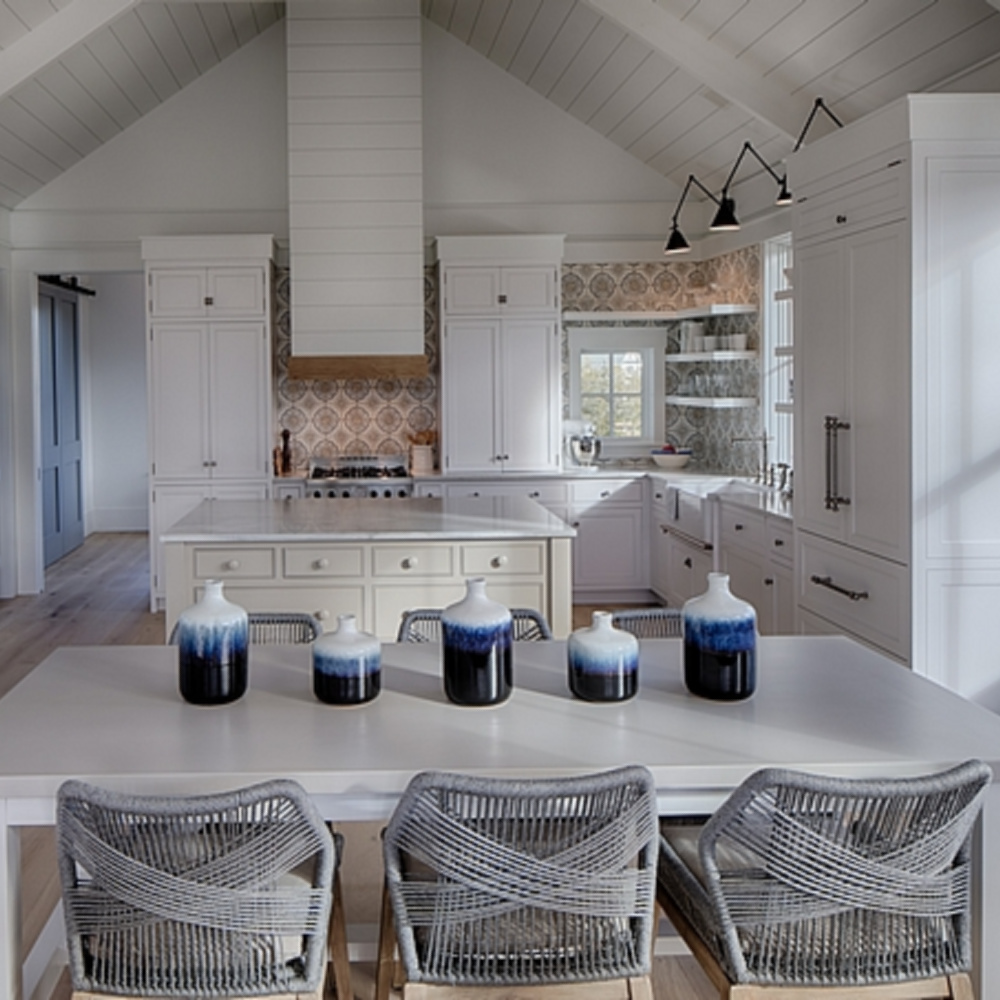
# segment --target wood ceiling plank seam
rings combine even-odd
[[[283,17],[282,13],[279,9],[280,4],[274,3],[255,3],[251,5],[257,30],[257,33],[262,33]]]
[[[757,43],[794,11],[803,5],[806,0],[768,0],[767,4],[752,3],[746,4],[730,18],[722,30],[714,36],[715,42],[728,46],[736,59],[743,59]],[[766,67],[756,67],[757,71],[762,72]]]
[[[625,36],[616,26],[601,18],[597,28],[588,41],[564,73],[557,86],[550,92],[549,99],[558,106],[580,118],[569,109],[575,105],[583,92],[589,87],[593,86],[597,76],[625,41]]]
[[[45,182],[43,178],[36,177],[27,171],[20,165],[8,157],[6,149],[0,153],[0,186],[17,193],[19,197],[23,199],[41,187]]]
[[[10,46],[29,33],[29,29],[5,3],[0,3],[0,50]]]
[[[199,73],[203,73],[218,64],[219,56],[205,26],[197,6],[185,4],[176,4],[166,7]]]
[[[421,10],[423,15],[447,31],[449,30],[449,23],[454,10],[456,0],[422,0]]]
[[[510,0],[504,21],[500,28],[488,57],[497,65],[508,72],[521,47],[528,36],[531,27],[540,10],[543,0]]]
[[[580,4],[576,4],[554,39],[549,51],[530,82],[533,89],[552,101],[552,95],[588,43],[603,20],[593,11]]]
[[[248,43],[259,33],[251,4],[238,4],[228,3],[224,5],[230,18],[234,34],[240,47]]]
[[[108,74],[135,107],[141,116],[149,112],[160,103],[151,87],[119,40],[109,28],[100,32],[87,41],[86,46],[96,61],[102,65]]]
[[[742,128],[746,118],[746,112],[731,107],[718,108],[684,131],[683,135],[675,140],[672,134],[672,126],[664,125],[646,134],[630,151],[653,169],[658,169],[655,165],[666,150],[673,146],[684,150],[687,159],[711,166],[713,171],[730,167],[742,145]],[[696,172],[699,180],[711,187],[710,181],[703,176],[703,172]]]
[[[592,119],[619,90],[644,62],[654,58],[653,50],[633,36],[623,32],[621,45],[610,55],[603,66],[598,69],[592,81],[581,93],[569,110],[586,123],[590,124]]]
[[[488,58],[510,6],[510,0],[493,0],[493,2],[481,4],[480,8],[467,44],[476,51]]]
[[[814,92],[817,81],[833,71],[848,58],[894,31],[901,24],[920,13],[923,8],[936,2],[936,0],[879,0],[878,4],[857,8],[831,26],[797,52],[795,58],[796,72],[791,75],[794,84],[791,89],[793,96]],[[787,60],[776,71],[788,65]]]
[[[747,0],[743,0],[735,10],[733,0],[702,0],[684,14],[681,20],[695,30],[709,41],[715,41],[717,36],[739,11],[747,9]]]
[[[15,209],[27,195],[22,195],[10,188],[0,179],[0,206],[6,209],[11,210]]]
[[[682,72],[675,69],[667,79],[633,106],[629,113],[607,137],[627,151],[651,128],[670,118],[676,121],[675,115],[684,114],[688,103],[696,97],[701,88],[696,82],[694,86],[687,85]]]
[[[576,0],[546,0],[540,7],[508,70],[516,78],[530,86],[530,79],[545,57],[562,24],[570,14]]]
[[[207,3],[202,3],[198,6],[208,33],[219,56],[221,62],[238,49],[237,40],[223,4]]]
[[[986,55],[991,47],[994,53],[1000,50],[1000,13],[983,11],[977,3],[974,13],[966,3],[966,12],[970,15],[963,25],[958,23],[960,0],[952,0],[946,9],[938,5],[926,8],[878,40],[866,45],[841,63],[834,72],[860,78],[865,81],[851,91],[842,91],[842,101],[852,101],[868,111],[876,107],[869,100],[859,100],[857,96],[920,60],[920,72],[904,84],[909,90],[882,89],[882,93],[892,93],[894,98],[908,92],[925,90],[944,70],[934,71],[928,57],[933,53],[942,54],[943,47],[970,34],[982,42],[984,49],[981,55]],[[992,21],[993,31],[984,31],[984,25]],[[851,67],[865,66],[862,71],[851,72]],[[961,48],[967,53],[967,43]]]
[[[847,97],[864,108],[879,107],[904,94],[937,89],[937,83],[957,62],[950,50],[952,46],[960,52],[962,58],[972,57],[973,64],[980,66],[1000,61],[1000,22],[994,31],[984,31],[982,24],[969,27],[957,35],[942,41],[922,53],[918,53],[894,68],[871,79]],[[974,46],[979,52],[971,51]]]
[[[81,154],[66,142],[63,138],[46,124],[30,113],[13,98],[8,98],[0,102],[0,126],[33,148],[40,149],[47,147],[49,151],[47,155],[66,170],[80,159]]]
[[[85,46],[78,46],[74,51],[66,54],[57,64],[46,69],[44,75],[46,85],[73,114],[105,142],[117,134],[125,127],[138,119],[139,113]],[[106,99],[102,100],[95,94],[97,90],[103,91]],[[112,105],[122,112],[121,116],[112,113]]]
[[[195,80],[200,74],[189,50],[174,21],[166,4],[142,5],[137,10],[137,15],[154,45],[181,89]]]
[[[7,5],[30,30],[34,30],[51,17],[55,16],[59,11],[47,0],[7,0]]]
[[[78,154],[69,163],[55,159],[47,154],[44,148],[44,135],[34,135],[34,142],[27,141],[26,133],[12,129],[5,115],[0,120],[0,130],[3,134],[0,144],[6,156],[16,163],[30,176],[44,184],[50,181],[74,162],[79,160]]]
[[[97,136],[82,122],[61,105],[36,79],[18,91],[13,97],[29,114],[44,122],[54,131],[81,156],[85,156],[99,147],[101,143]]]
[[[665,146],[684,137],[687,129],[681,124],[691,115],[691,101],[702,100],[714,108],[719,107],[704,97],[704,89],[697,81],[691,80],[682,71],[677,70],[666,83],[657,103],[663,105],[665,109],[655,120],[648,118],[646,128],[640,132],[634,131],[639,119],[633,119],[633,135],[626,145],[624,132],[617,139],[625,150],[646,163]]]
[[[647,98],[678,72],[675,68],[655,52],[651,52],[648,59],[643,60],[588,121],[590,126],[606,137],[610,136],[634,110],[639,103]]]
[[[180,84],[158,47],[155,40],[151,37],[137,11],[133,11],[114,22],[110,29],[130,54],[140,72],[150,85],[160,103],[173,96],[180,90]]]
[[[449,32],[465,44],[469,45],[484,0],[465,0],[454,7],[449,22]]]

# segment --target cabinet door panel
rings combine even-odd
[[[516,311],[529,312],[550,312],[557,308],[558,273],[555,268],[532,266],[506,267],[501,270],[501,295],[504,299],[503,310],[508,313]]]
[[[575,517],[572,521],[578,532],[574,545],[573,564],[574,587],[592,590],[641,587],[645,585],[643,578],[642,508],[621,507],[587,511],[586,515]]]
[[[261,316],[265,309],[265,273],[263,268],[258,266],[245,267],[215,268],[209,270],[207,280],[207,295],[210,300],[209,307],[210,314],[214,319],[254,316]]]
[[[737,597],[751,604],[757,613],[759,629],[762,633],[770,633],[772,629],[772,612],[770,604],[770,591],[763,583],[764,576],[761,555],[737,547],[724,547],[721,553],[721,571],[730,575],[730,590]]]
[[[500,320],[471,320],[445,324],[442,358],[442,395],[445,445],[444,466],[447,470],[494,471],[498,470],[496,440],[495,355]]]
[[[826,510],[824,501],[827,494],[826,441],[824,422],[826,415],[846,419],[846,368],[844,356],[844,259],[841,241],[832,241],[797,252],[795,263],[795,379],[796,383],[794,516],[797,525],[824,536],[839,540],[843,531],[843,513]]]
[[[846,507],[845,541],[867,551],[905,562],[908,558],[909,517],[902,515],[909,505],[909,310],[907,226],[903,223],[896,223],[852,237],[846,245],[847,303],[848,399],[847,406],[851,428],[842,434],[844,444],[840,450],[847,463],[845,488],[852,502]]]
[[[158,268],[150,271],[151,314],[157,318],[197,318],[205,315],[206,281],[206,271],[202,268]]]
[[[207,328],[198,324],[157,324],[152,328],[150,345],[151,359],[150,397],[151,417],[151,458],[156,478],[208,478],[210,469],[207,463],[210,459],[207,378]]]
[[[444,280],[444,310],[454,313],[486,313],[495,312],[499,306],[499,269],[492,267],[459,267],[446,269]]]
[[[150,515],[150,556],[153,600],[153,611],[157,610],[155,606],[156,602],[165,596],[165,585],[163,559],[163,547],[159,541],[161,534],[210,496],[210,486],[207,481],[202,484],[193,484],[165,486],[159,485],[151,492]]]
[[[542,320],[508,320],[503,323],[501,339],[501,392],[503,470],[509,472],[556,470],[558,466],[559,419],[558,395],[554,388],[558,383],[558,340],[556,323]]]
[[[268,397],[268,346],[263,323],[215,325],[211,327],[211,371],[212,375],[210,404],[212,468],[213,478],[244,478],[267,474],[270,429],[266,424],[269,409],[264,402]]]

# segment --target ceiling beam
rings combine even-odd
[[[4,98],[73,48],[138,4],[141,0],[72,0],[72,2],[0,52],[0,99]]]
[[[804,104],[795,100],[780,88],[745,67],[729,53],[724,51],[652,0],[583,0],[588,6],[655,49],[720,96],[777,130],[793,142],[811,106],[811,98]]]

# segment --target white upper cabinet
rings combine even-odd
[[[451,237],[438,239],[442,298],[441,395],[442,463],[444,472],[551,472],[560,469],[559,267],[563,237],[528,236],[524,237]]]
[[[248,267],[186,268],[163,268],[150,271],[150,314],[157,319],[211,317],[217,319],[262,316],[266,307],[266,274],[260,266]]]

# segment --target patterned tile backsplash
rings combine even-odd
[[[290,430],[293,467],[298,472],[307,471],[312,461],[352,454],[407,454],[411,437],[437,431],[438,389],[438,288],[435,268],[425,271],[425,350],[429,359],[429,376],[417,379],[299,380],[288,378],[287,367],[290,346],[288,269],[278,268],[275,283],[275,445],[279,444],[281,429]],[[702,262],[564,265],[562,272],[562,305],[564,311],[671,311],[718,303],[759,304],[760,256],[756,246]],[[665,405],[666,440],[693,449],[692,468],[726,474],[751,475],[759,458],[759,444],[733,439],[760,437],[759,407],[720,410]],[[668,363],[666,369],[667,395],[698,385],[700,394],[757,396],[759,376],[758,362]],[[706,323],[705,334],[746,333],[751,350],[760,345],[757,314],[742,316],[713,318]],[[675,321],[667,324],[668,352],[679,351],[680,324]],[[564,362],[564,408],[568,379]]]

